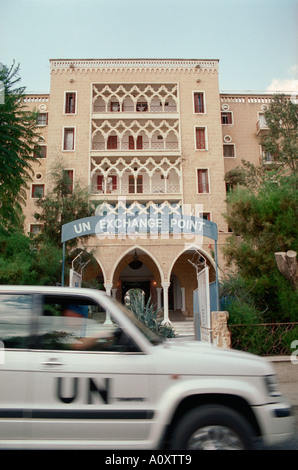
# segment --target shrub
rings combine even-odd
[[[158,315],[160,312],[160,310],[155,308],[154,304],[151,303],[151,296],[145,304],[144,296],[143,292],[138,289],[131,289],[129,293],[130,302],[127,306],[135,315],[138,319],[144,323],[149,329],[159,336],[165,338],[171,338],[175,337],[175,333],[170,324],[163,323],[161,319],[158,319]]]

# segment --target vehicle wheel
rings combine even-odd
[[[199,407],[189,411],[187,414],[183,416],[176,426],[171,444],[171,449],[196,450],[251,450],[254,448],[253,437],[253,432],[251,426],[241,415],[230,408],[219,405],[208,405]]]

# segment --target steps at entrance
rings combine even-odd
[[[194,336],[194,327],[193,320],[189,321],[174,321],[172,322],[172,326],[177,336]]]

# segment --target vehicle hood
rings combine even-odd
[[[269,361],[261,357],[245,352],[229,349],[220,348],[210,344],[197,341],[186,341],[168,340],[153,349],[156,356],[156,364],[160,373],[164,372],[172,374],[217,375],[260,376],[274,374],[273,368]]]

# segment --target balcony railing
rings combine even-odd
[[[179,150],[179,146],[178,142],[167,142],[161,141],[163,142],[143,142],[142,145],[137,148],[131,148],[128,142],[121,142],[113,143],[113,145],[108,146],[107,142],[93,142],[91,150],[98,151],[133,151],[131,152],[138,151],[146,150],[155,151],[164,151]]]
[[[112,196],[115,195],[129,196],[133,194],[146,195],[151,195],[152,197],[160,195],[164,198],[165,193],[168,197],[172,195],[181,195],[181,189],[179,184],[173,185],[175,184],[169,184],[166,191],[162,185],[154,185],[151,189],[147,186],[138,184],[136,188],[134,186],[126,184],[122,184],[121,190],[120,187],[113,189],[99,189],[97,185],[93,184],[91,187],[91,192],[92,194]]]
[[[258,136],[260,132],[268,131],[269,129],[267,124],[265,118],[261,118],[257,121],[256,128],[256,132]]]
[[[123,195],[128,196],[132,194],[147,195],[163,198],[167,195],[180,197],[182,192],[182,157],[169,157],[161,156],[151,157],[135,156],[130,159],[105,157],[97,161],[96,157],[91,159],[91,189],[93,194],[104,195]]]
[[[282,164],[280,160],[279,161],[279,156],[277,152],[275,155],[273,155],[267,152],[263,152],[262,155],[262,164],[266,166],[271,169],[276,168],[277,168]]]
[[[275,159],[273,155],[269,153],[264,153],[263,156],[263,162],[266,163],[271,163],[275,162]]]
[[[106,107],[105,105],[96,105],[96,103],[93,107],[93,113],[120,113],[118,112],[127,113],[177,113],[177,105],[172,105],[164,106],[164,108],[161,106],[157,106],[139,105],[133,106],[125,105],[121,106],[120,104]]]

